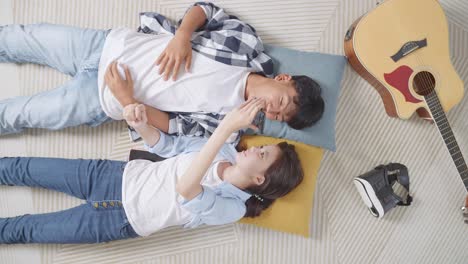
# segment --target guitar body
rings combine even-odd
[[[419,78],[423,82],[434,81],[434,87],[445,113],[460,102],[464,94],[463,83],[454,68],[450,60],[448,37],[448,28],[445,15],[439,3],[435,0],[387,0],[355,22],[350,28],[346,36],[344,45],[345,53],[352,67],[364,78],[376,88],[382,98],[386,111],[389,116],[407,119],[415,113],[426,119],[432,119],[423,95],[418,94],[415,90],[415,76],[421,72],[429,72],[433,79]]]

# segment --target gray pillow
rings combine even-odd
[[[346,62],[345,56],[325,54],[314,52],[307,52],[278,47],[271,45],[265,45],[265,53],[269,55],[273,60],[274,64],[274,74],[285,73],[292,75],[305,75],[310,77],[320,84],[325,105],[324,113],[322,117],[317,123],[310,127],[300,130],[296,130],[288,126],[287,123],[266,119],[263,135],[268,136],[287,139],[305,143],[311,145],[325,148],[334,151],[336,150],[335,137],[335,127],[336,111],[341,85],[340,86]],[[246,133],[254,134],[251,129]]]

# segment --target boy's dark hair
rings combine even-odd
[[[285,142],[277,144],[281,150],[281,156],[269,167],[265,173],[265,181],[260,185],[247,188],[247,191],[253,194],[257,195],[257,197],[253,195],[245,202],[246,206],[246,212],[245,217],[255,217],[261,214],[261,212],[267,208],[277,199],[287,194],[303,181],[303,171],[297,154],[293,145],[291,145]]]
[[[292,76],[292,80],[294,80],[295,84],[295,88],[298,96],[294,99],[294,103],[298,106],[298,111],[292,119],[288,123],[289,126],[295,129],[300,129],[311,126],[317,122],[322,117],[324,110],[325,104],[323,99],[321,95],[321,88],[319,84],[308,76],[300,75]]]

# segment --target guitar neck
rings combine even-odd
[[[434,121],[443,139],[448,150],[457,169],[462,180],[466,190],[468,191],[468,168],[458,144],[449,123],[445,113],[435,90],[424,97],[426,102],[428,106]]]

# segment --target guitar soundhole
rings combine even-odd
[[[413,86],[416,93],[422,96],[425,96],[429,94],[434,89],[435,85],[435,79],[433,75],[429,72],[427,71],[421,71],[414,76],[413,81]]]

